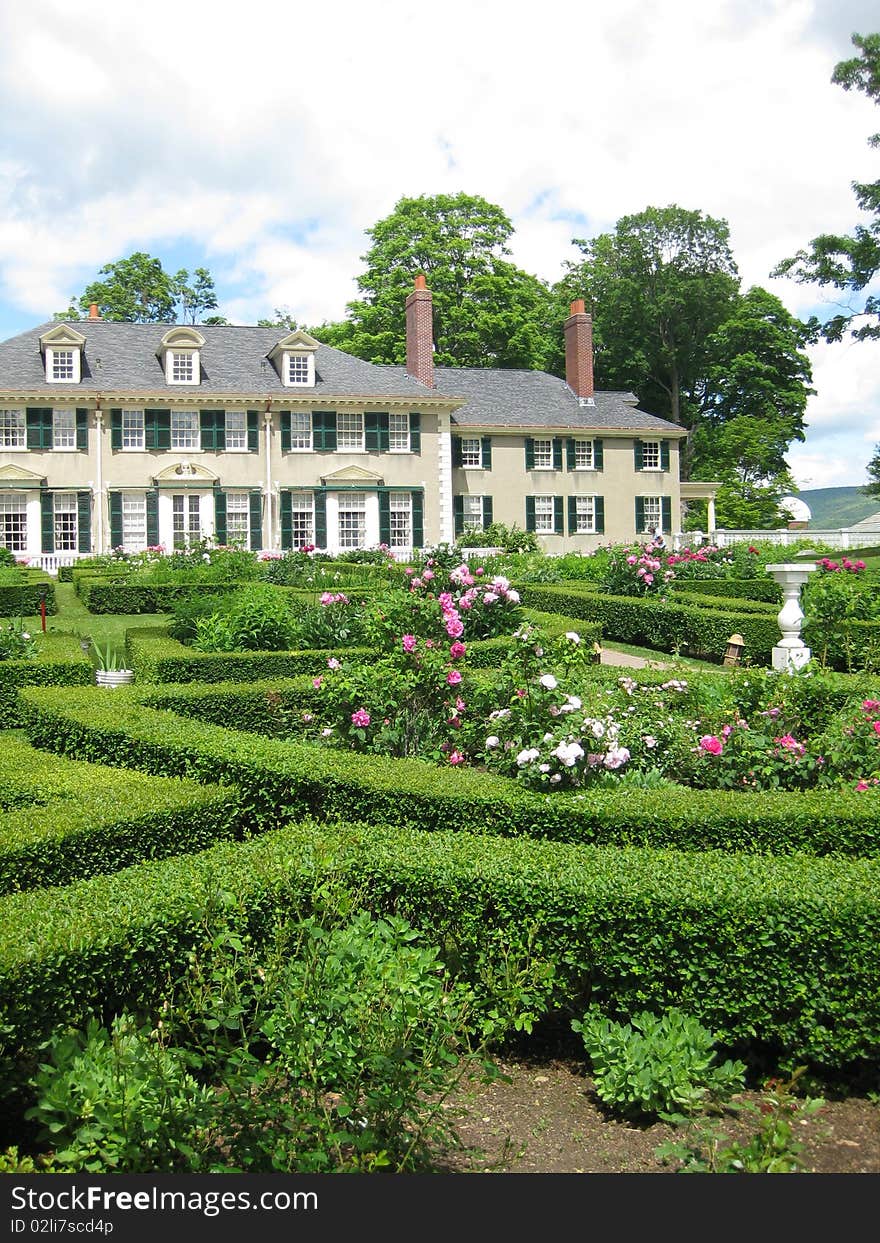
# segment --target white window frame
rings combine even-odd
[[[482,469],[482,447],[480,437],[462,437],[460,444],[461,454],[461,464],[463,469]]]
[[[574,470],[595,470],[595,442],[591,440],[575,439],[574,446]]]
[[[54,548],[56,552],[78,552],[78,500],[76,492],[57,492],[52,494],[53,516]]]
[[[389,493],[389,548],[410,548],[412,544],[412,497],[410,492],[403,491]]]
[[[641,441],[642,462],[642,471],[662,471],[661,445],[659,440],[653,441]]]
[[[247,412],[242,410],[226,410],[224,414],[224,449],[228,452],[238,452],[247,451]]]
[[[194,492],[172,494],[172,546],[176,549],[187,549],[202,538],[201,513],[200,497]]]
[[[534,470],[551,470],[554,468],[553,463],[553,442],[552,438],[542,438],[538,439],[533,439],[533,444]]]
[[[576,521],[574,534],[596,534],[596,495],[577,495],[575,499],[575,505]]]
[[[122,515],[122,547],[124,551],[129,553],[143,551],[147,546],[147,526],[146,495],[142,493],[127,493],[123,492],[121,505]]]
[[[481,531],[484,527],[483,515],[484,511],[483,503],[485,497],[468,494],[463,496],[462,513],[462,532],[473,531]]]
[[[348,453],[365,452],[364,431],[364,417],[362,412],[338,412],[337,417],[337,452]],[[343,444],[343,435],[353,440],[354,444]],[[344,423],[351,422],[351,426],[345,428]]]
[[[46,379],[47,383],[68,384],[75,384],[81,381],[81,352],[79,348],[74,346],[59,346],[55,347],[47,346],[45,353]],[[61,362],[63,357],[65,361],[65,371],[69,370],[70,374],[60,375],[56,374],[56,368]]]
[[[643,504],[643,526],[641,531],[636,534],[647,534],[653,526],[657,532],[662,532],[663,528],[662,521],[662,495],[641,496]]]
[[[187,452],[197,452],[201,450],[199,412],[195,410],[172,410],[170,414],[170,442],[172,450]],[[179,421],[186,419],[190,424],[189,430],[184,433]],[[174,426],[177,421],[178,427]]]
[[[131,410],[123,408],[122,413],[122,451],[145,451],[145,422],[143,410]]]
[[[389,415],[389,453],[407,453],[411,451],[409,414],[392,412]]]
[[[339,493],[337,521],[338,545],[340,550],[347,551],[366,548],[367,524],[367,498],[365,493],[358,492]],[[357,542],[351,542],[351,537],[355,538]],[[344,518],[348,518],[344,526],[343,522]],[[355,520],[353,523],[350,516],[354,516]]]
[[[292,350],[283,352],[283,382],[286,387],[306,388],[315,386],[315,360],[314,351],[308,350]]]
[[[315,543],[315,519],[314,492],[291,492],[291,525],[292,547],[298,549]]]
[[[177,385],[197,386],[200,382],[200,349],[169,348],[165,351],[166,381],[169,385]],[[189,359],[187,369],[189,373],[188,378],[181,378],[175,375],[175,371],[181,367],[184,359]]]
[[[0,546],[5,547],[14,554],[26,554],[28,550],[27,500],[24,494],[16,492],[0,492]]]
[[[312,416],[310,411],[290,411],[290,446],[291,452],[312,452],[313,444]]]
[[[535,505],[535,533],[540,534],[555,534],[555,508],[553,495],[536,495],[534,499]]]
[[[250,549],[250,493],[243,491],[232,491],[226,493],[226,514],[227,534],[226,539],[227,545],[235,544],[246,549]],[[235,521],[231,521],[234,515]]]
[[[76,410],[53,409],[52,418],[52,451],[76,451]]]
[[[14,450],[27,448],[27,430],[25,409],[21,408],[2,408],[0,412],[0,450]]]

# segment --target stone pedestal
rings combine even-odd
[[[800,632],[804,617],[800,604],[800,592],[803,585],[816,569],[815,565],[796,563],[766,565],[766,571],[780,584],[783,595],[783,604],[777,618],[782,637],[779,643],[772,648],[772,667],[779,671],[796,671],[802,669],[811,659],[811,651],[803,642]]]

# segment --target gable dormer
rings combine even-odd
[[[46,382],[51,383],[75,384],[80,383],[82,374],[82,353],[86,337],[66,323],[59,323],[40,336],[40,348],[44,361]]]
[[[205,339],[196,328],[185,326],[175,326],[168,331],[162,339],[157,355],[162,362],[166,381],[169,385],[198,385],[200,381],[200,349],[205,345]]]
[[[269,360],[275,365],[284,386],[292,388],[313,388],[315,384],[315,357],[319,342],[302,330],[297,329],[275,345],[268,355]]]

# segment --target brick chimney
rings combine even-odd
[[[91,320],[99,320],[102,318],[99,312],[99,306],[95,301],[89,304],[89,314],[88,318]]]
[[[592,399],[594,395],[592,330],[592,317],[586,313],[584,300],[578,299],[570,303],[570,316],[565,322],[566,382],[576,396],[582,399]]]
[[[429,388],[434,388],[433,359],[433,330],[432,295],[426,284],[426,277],[419,273],[415,278],[415,288],[406,299],[406,369],[408,374]]]

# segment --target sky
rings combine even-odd
[[[465,192],[501,205],[514,224],[513,262],[551,282],[579,255],[571,240],[611,231],[619,217],[670,203],[726,220],[744,288],[760,283],[800,317],[834,311],[829,292],[768,275],[773,267],[821,233],[849,232],[860,219],[850,183],[877,179],[878,154],[866,141],[880,126],[877,107],[860,92],[846,92],[829,82],[836,62],[856,54],[850,36],[880,29],[876,0],[618,0],[545,0],[538,6],[492,0],[448,0],[442,5],[395,0],[326,0],[319,8],[262,0],[234,6],[122,0],[9,0],[0,17],[0,340],[25,330],[70,304],[104,265],[141,249],[161,259],[166,271],[207,266],[215,279],[221,312],[233,323],[253,323],[279,307],[306,325],[342,319],[369,243],[363,231],[390,213],[400,197]],[[811,347],[816,394],[808,403],[806,443],[792,445],[787,459],[800,489],[862,484],[880,432],[880,342]]]

